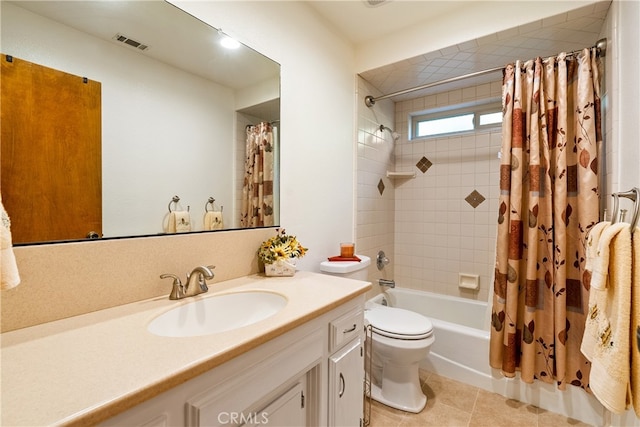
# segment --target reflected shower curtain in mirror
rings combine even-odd
[[[535,379],[550,383],[556,382],[560,390],[568,383],[588,390],[590,365],[580,351],[589,299],[589,273],[585,271],[585,242],[588,231],[599,221],[598,150],[601,140],[598,60],[595,52],[585,49],[574,57],[563,54],[544,60],[540,58],[507,66],[504,71],[503,88],[503,113],[498,230],[491,329],[490,364],[511,378],[520,370],[522,382],[531,383]]]
[[[270,226],[274,225],[273,189],[274,173],[274,137],[272,125],[266,122],[262,122],[257,125],[246,127],[245,171],[242,196],[240,226],[244,228],[251,227]]]

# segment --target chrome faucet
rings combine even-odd
[[[216,266],[198,266],[189,273],[187,275],[187,281],[186,285],[183,285],[179,277],[173,274],[163,274],[159,277],[162,279],[167,278],[173,278],[173,283],[172,290],[168,299],[176,300],[197,295],[208,291],[208,287],[206,281],[214,278],[214,274],[212,270]]]
[[[214,266],[199,266],[194,268],[191,273],[187,274],[187,283],[185,287],[185,297],[194,296],[208,291],[208,287],[205,280],[214,279],[214,274],[211,270],[215,268]]]
[[[169,297],[170,300],[176,300],[184,298],[184,288],[179,277],[175,275],[171,274],[164,274],[160,275],[161,279],[169,278],[173,278],[173,283],[172,290]]]

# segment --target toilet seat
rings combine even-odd
[[[372,326],[372,331],[382,336],[395,339],[410,340],[420,340],[428,338],[433,335],[433,326],[429,319],[417,313],[408,310],[397,308],[380,306],[365,312],[365,319]]]

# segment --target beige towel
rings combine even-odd
[[[610,224],[610,222],[600,222],[593,226],[588,234],[585,248],[586,258],[584,280],[585,286],[590,290],[589,295],[589,301],[588,305],[589,309],[580,349],[586,358],[591,362],[594,349],[598,340],[600,326],[600,322],[603,321],[603,316],[599,316],[598,308],[606,303],[606,291],[591,287],[591,280],[594,264],[596,262],[598,246],[602,233]]]
[[[204,230],[219,230],[223,229],[223,216],[221,211],[207,211],[205,215],[204,222]]]
[[[0,289],[9,289],[17,286],[20,282],[20,277],[12,246],[12,238],[10,228],[10,219],[2,203],[1,196],[0,194],[0,239],[1,243],[0,248]]]
[[[605,292],[602,303],[598,307],[598,316],[602,316],[598,325],[598,340],[592,353],[592,364],[590,376],[590,387],[595,397],[609,410],[614,413],[620,413],[627,409],[630,403],[630,348],[629,337],[631,310],[631,236],[629,223],[616,223],[606,228],[601,235],[599,240],[597,256],[593,261],[593,274],[591,280],[591,291],[598,290]]]
[[[591,272],[593,271],[593,264],[596,257],[597,259],[597,250],[600,239],[603,232],[611,223],[607,221],[603,221],[594,225],[587,235],[586,250],[586,260],[585,269]]]
[[[167,232],[172,233],[178,233],[187,232],[191,231],[191,224],[190,215],[188,211],[174,211],[170,213],[168,227]]]
[[[632,285],[631,324],[631,385],[632,401],[635,413],[640,419],[640,348],[636,339],[637,330],[640,325],[640,227],[636,227],[632,237],[633,252],[632,257]]]

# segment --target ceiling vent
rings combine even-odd
[[[117,41],[118,41],[135,48],[139,50],[144,51],[150,48],[151,47],[147,45],[135,40],[128,37],[122,34],[118,33],[112,38]]]

